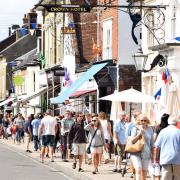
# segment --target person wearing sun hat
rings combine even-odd
[[[178,121],[178,117],[174,115],[173,115],[169,117],[168,122],[169,125],[160,132],[154,145],[155,147],[155,151],[153,159],[155,162],[156,163],[160,163],[160,164],[162,167],[162,179],[169,180],[169,179],[173,179],[178,180],[180,176],[180,132],[176,125]]]

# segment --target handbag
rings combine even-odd
[[[126,144],[125,148],[125,152],[130,153],[135,153],[142,152],[144,148],[145,140],[143,135],[140,139],[139,139],[134,143],[132,143],[131,138],[131,137],[128,138]]]
[[[91,150],[90,149],[92,141],[97,131],[97,129],[96,129],[93,135],[88,147],[86,151],[88,153],[86,154],[91,154]]]

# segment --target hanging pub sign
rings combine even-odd
[[[90,12],[91,8],[89,6],[85,5],[79,5],[65,4],[67,5],[63,4],[65,5],[43,5],[44,8],[49,12],[55,12],[53,13],[60,12],[69,13],[73,13],[78,12],[76,13],[86,12]]]
[[[61,30],[62,33],[65,34],[75,34],[75,28],[67,27],[62,27]]]

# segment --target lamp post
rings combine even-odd
[[[142,49],[143,48],[139,48],[138,52],[132,56],[134,60],[136,69],[136,71],[140,71],[145,72],[145,70],[144,70],[148,57],[148,55],[143,54]]]

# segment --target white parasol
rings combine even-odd
[[[130,88],[130,89],[118,92],[114,92],[113,94],[99,98],[99,100],[106,100],[118,102],[123,102],[140,103],[155,103],[155,98],[152,96],[147,95],[143,93],[132,88]]]
[[[177,88],[173,82],[170,86],[167,99],[167,107],[166,105],[167,109],[166,110],[168,114],[172,115],[175,114],[179,114],[180,112],[180,104],[178,95]]]

